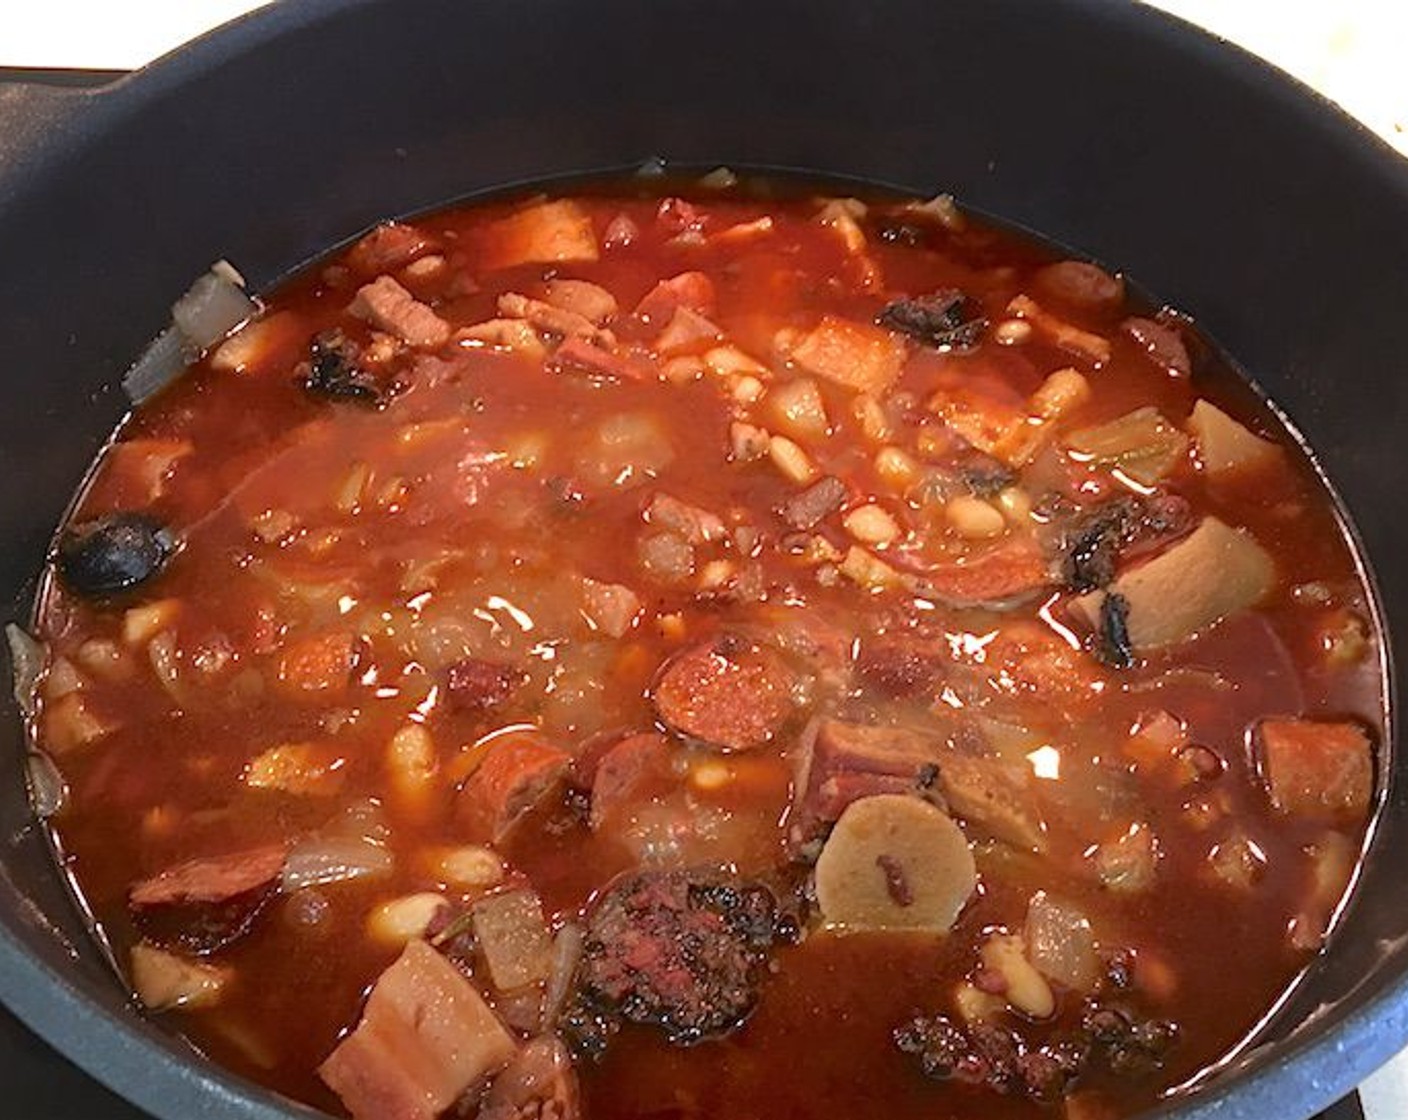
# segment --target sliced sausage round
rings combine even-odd
[[[655,688],[654,703],[661,720],[670,730],[725,751],[746,751],[771,742],[792,713],[794,676],[778,655],[763,647],[729,635],[713,642],[689,648],[667,662]]]

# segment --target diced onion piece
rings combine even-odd
[[[158,1011],[180,1007],[190,1010],[212,1006],[217,1003],[234,975],[230,968],[190,960],[141,942],[132,947],[130,959],[132,986],[139,999],[149,1010]]]
[[[1198,457],[1205,473],[1214,477],[1233,471],[1263,465],[1276,459],[1279,450],[1276,444],[1255,435],[1245,426],[1206,400],[1199,400],[1194,405],[1187,426],[1196,442]]]
[[[19,709],[27,719],[35,715],[37,683],[45,665],[48,653],[46,645],[13,622],[4,627],[11,659],[13,694]]]
[[[1230,527],[1215,517],[1207,517],[1193,533],[1155,558],[1121,575],[1107,590],[1091,592],[1076,599],[1073,605],[1093,627],[1099,624],[1103,597],[1108,593],[1120,594],[1127,604],[1127,630],[1134,649],[1151,649],[1178,642],[1234,613],[1251,606],[1265,596],[1276,583],[1275,561],[1248,532]]]
[[[157,337],[124,377],[123,386],[132,402],[140,404],[178,377],[206,351],[258,314],[261,305],[243,290],[243,277],[226,262],[220,260],[206,273],[200,276],[172,308],[173,325]]]
[[[830,422],[816,382],[810,378],[798,378],[776,383],[767,395],[766,408],[774,427],[789,436],[799,439],[822,439],[830,433]]]
[[[1112,466],[1140,484],[1151,485],[1165,477],[1185,458],[1189,444],[1188,437],[1152,407],[1144,407],[1104,424],[1071,432],[1066,440],[1066,445],[1081,456],[1102,465]]]
[[[554,938],[552,964],[546,987],[542,1018],[544,1029],[550,1029],[556,1025],[568,998],[584,946],[584,936],[581,927],[569,921],[563,925]]]
[[[520,889],[492,895],[475,903],[472,913],[475,938],[494,984],[501,991],[509,991],[547,979],[551,973],[554,958],[553,945],[538,896],[530,890]]]
[[[1025,936],[1029,959],[1034,967],[1048,978],[1076,991],[1085,992],[1092,988],[1098,976],[1098,962],[1091,923],[1085,913],[1074,904],[1040,891],[1031,898],[1026,919]]]
[[[334,836],[324,835],[309,838],[296,845],[289,853],[282,872],[282,883],[285,890],[291,892],[302,888],[388,874],[394,866],[394,858],[391,852],[380,844],[357,836]]]
[[[962,831],[946,814],[929,802],[907,795],[885,794],[857,799],[847,807],[828,838],[816,864],[816,897],[826,924],[846,930],[881,929],[908,929],[947,932],[976,887],[976,866]]]
[[[44,751],[30,751],[26,758],[26,770],[31,804],[37,816],[42,819],[47,819],[61,810],[67,801],[68,787],[66,782],[53,759]]]

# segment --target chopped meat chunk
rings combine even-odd
[[[784,504],[781,511],[784,520],[795,529],[804,530],[813,528],[844,505],[849,495],[846,485],[836,476],[825,476],[798,493],[791,496]]]
[[[449,324],[425,304],[417,300],[393,278],[384,275],[360,288],[349,309],[352,314],[376,327],[400,338],[413,347],[430,350],[437,349],[449,340],[451,332]]]
[[[338,696],[348,688],[362,652],[362,642],[352,632],[339,630],[327,634],[315,635],[300,639],[289,646],[279,660],[277,678],[284,691],[292,697],[319,700]]]
[[[1298,719],[1267,719],[1258,724],[1257,732],[1261,753],[1261,765],[1273,807],[1284,813],[1330,820],[1362,821],[1368,813],[1373,791],[1373,756],[1371,740],[1356,723]]]
[[[673,532],[694,545],[720,542],[727,537],[727,527],[719,517],[709,511],[682,501],[664,493],[656,493],[645,510],[645,519],[648,523]]]
[[[192,953],[207,954],[225,947],[246,934],[275,893],[287,851],[285,845],[270,845],[256,849],[188,860],[134,886],[128,895],[134,922],[150,942],[178,947]]]
[[[649,323],[663,327],[680,307],[705,316],[713,312],[715,300],[715,292],[712,280],[703,272],[689,271],[659,282],[636,306],[634,314]]]
[[[288,849],[282,843],[215,856],[195,858],[176,865],[134,886],[128,897],[134,908],[170,903],[201,903],[222,902],[273,883],[279,876]]]
[[[494,1081],[480,1104],[476,1120],[578,1120],[580,1113],[580,1090],[570,1055],[561,1041],[552,1035],[543,1035],[528,1042]]]
[[[480,266],[486,269],[501,269],[526,263],[590,262],[598,259],[599,249],[591,217],[576,201],[558,200],[530,206],[493,224],[487,232]]]
[[[791,360],[804,370],[839,385],[856,391],[877,394],[889,388],[899,376],[906,358],[905,345],[890,332],[868,324],[859,323],[825,314],[819,324],[794,347],[790,355]]]
[[[1124,300],[1124,280],[1086,261],[1067,260],[1045,266],[1036,273],[1036,284],[1043,292],[1080,309],[1107,311],[1117,308]]]
[[[599,341],[604,345],[610,345],[612,338],[609,332],[602,331],[588,318],[578,313],[541,300],[533,299],[516,292],[508,292],[498,296],[497,307],[499,314],[506,317],[523,319],[538,330],[561,337],[579,337],[592,341]]]
[[[658,374],[649,361],[633,355],[606,349],[579,336],[571,336],[558,347],[549,364],[550,368],[556,372],[623,381],[655,380]]]
[[[679,784],[680,777],[673,767],[673,753],[664,737],[655,733],[642,733],[628,736],[609,748],[599,759],[591,785],[590,823],[593,830],[603,828],[616,818],[622,808],[658,794],[666,793]]]
[[[465,658],[451,664],[446,671],[445,684],[446,699],[451,708],[462,711],[491,710],[505,703],[527,677],[522,670],[512,666],[475,658]]]
[[[397,222],[387,222],[379,225],[359,240],[347,254],[347,265],[361,277],[372,277],[400,269],[428,253],[439,251],[440,246],[436,239],[414,226]]]
[[[671,1042],[683,1046],[728,1033],[743,1023],[757,1002],[759,984],[773,938],[776,904],[768,889],[722,872],[700,871],[638,872],[617,880],[596,900],[589,915],[579,978],[578,999],[585,1008],[634,1022],[657,1025]]]
[[[544,300],[554,306],[583,317],[599,328],[617,314],[618,306],[616,298],[609,290],[585,280],[556,278],[546,282]]]
[[[319,1075],[336,1092],[355,1120],[433,1120],[475,1083],[505,1067],[515,1053],[515,1042],[476,990],[448,960],[421,940],[413,940],[375,983],[360,1022],[319,1067]]]
[[[654,691],[655,708],[665,725],[676,732],[726,750],[750,750],[773,740],[792,713],[794,676],[777,655],[765,648],[726,635],[715,642],[690,648],[668,661]]]
[[[1014,606],[1031,599],[1050,588],[1054,583],[1045,558],[1033,540],[1022,536],[1009,536],[989,548],[943,564],[927,566],[920,569],[912,584],[917,594],[935,597],[955,607],[983,606],[994,610]]]
[[[582,609],[584,615],[592,627],[611,638],[620,638],[634,626],[643,609],[642,600],[636,592],[625,585],[601,582],[584,577],[582,581],[583,603]]]
[[[943,350],[967,350],[975,346],[988,323],[974,301],[957,289],[942,289],[929,295],[891,302],[881,312],[875,321],[880,325],[910,336],[927,346]]]
[[[558,786],[566,774],[571,759],[567,753],[530,732],[508,734],[493,745],[487,755],[467,780],[460,794],[459,817],[478,838],[500,841],[518,820]]]

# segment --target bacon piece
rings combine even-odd
[[[451,332],[449,324],[425,304],[417,300],[392,277],[383,275],[359,289],[349,308],[350,313],[375,327],[398,337],[413,347],[430,350],[437,349],[449,340]]]
[[[277,678],[284,691],[292,696],[323,699],[340,695],[348,686],[359,659],[361,644],[357,636],[348,631],[337,631],[332,633],[302,638],[290,645],[280,658]]]
[[[451,963],[423,941],[413,940],[375,983],[359,1024],[318,1068],[319,1076],[336,1092],[355,1120],[433,1120],[473,1085],[507,1065],[516,1051],[515,1042],[476,990]]]
[[[497,841],[503,838],[517,821],[557,787],[565,776],[571,760],[568,754],[532,733],[524,732],[508,736],[494,745],[466,782],[460,794],[459,813],[461,820],[476,836]]]

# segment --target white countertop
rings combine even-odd
[[[1408,0],[1173,0],[1148,0],[1151,4],[1189,20],[1272,61],[1339,104],[1408,156]],[[50,0],[36,5],[12,2],[1,14],[0,66],[66,67],[121,70],[134,69],[215,26],[262,5],[254,0]],[[1408,1055],[1401,1055],[1360,1088],[1367,1120],[1408,1120]]]

